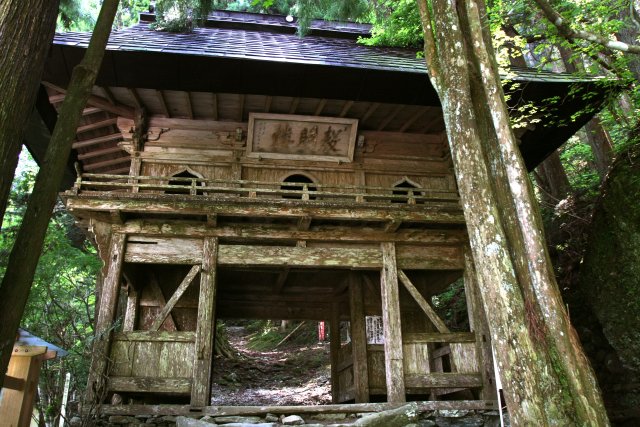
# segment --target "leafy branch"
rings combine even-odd
[[[568,40],[579,39],[595,43],[607,48],[613,50],[637,54],[640,54],[640,46],[610,39],[601,35],[586,31],[572,28],[564,18],[553,7],[547,0],[534,0],[543,12],[545,16],[556,28],[561,35]]]

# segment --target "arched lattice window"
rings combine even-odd
[[[283,194],[282,198],[291,199],[303,199],[302,191],[304,188],[303,184],[314,184],[313,180],[305,175],[299,174],[292,174],[284,179],[282,183],[299,183],[300,185],[285,184],[281,185],[281,190],[296,190],[302,193],[287,194]],[[309,192],[316,192],[316,185],[308,185],[307,188]],[[316,196],[310,195],[308,200],[314,200]]]
[[[172,189],[165,191],[165,194],[190,194],[190,189],[192,182],[188,180],[176,180],[170,179],[168,183],[170,185],[177,185],[186,187],[184,190],[180,189]],[[182,171],[171,176],[177,178],[202,178],[187,170]],[[195,191],[197,195],[202,195],[203,191],[199,189]],[[204,182],[199,182],[195,185],[200,186],[204,185]]]
[[[408,197],[411,189],[415,189],[419,188],[418,185],[412,182],[407,179],[405,179],[395,185],[394,184],[394,189],[392,192],[393,195],[396,195]],[[405,203],[409,202],[409,199],[396,198],[391,201],[394,203]],[[413,190],[413,196],[422,196],[422,192],[417,191]],[[425,202],[419,199],[418,199],[414,201],[417,204],[421,204]]]

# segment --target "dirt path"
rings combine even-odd
[[[276,350],[265,352],[254,351],[247,348],[248,334],[244,327],[233,326],[227,328],[230,343],[242,356],[242,360],[229,360],[217,357],[214,364],[214,370],[212,396],[212,405],[310,405],[327,404],[331,402],[329,343],[300,346],[284,344]]]

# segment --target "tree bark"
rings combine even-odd
[[[54,32],[59,0],[38,0],[6,1],[2,0],[0,6],[0,78],[0,140],[0,227],[2,222],[24,135],[24,130],[34,106],[44,65]]]
[[[546,250],[541,221],[529,179],[511,129],[487,26],[482,20],[487,14],[482,0],[462,0],[456,3],[445,0],[419,0],[425,37],[425,56],[432,83],[440,96],[450,147],[485,311],[487,315],[511,419],[514,425],[609,425],[595,378],[565,311]]]
[[[10,256],[5,274],[0,287],[0,311],[2,318],[0,325],[0,373],[5,373],[11,353],[14,337],[24,310],[43,243],[49,219],[54,206],[78,124],[94,83],[103,58],[112,23],[118,6],[119,0],[104,0],[89,46],[81,63],[74,68],[67,93],[43,163],[40,168],[23,220]],[[0,375],[0,387],[3,379],[4,375]],[[31,9],[30,13],[37,12]]]

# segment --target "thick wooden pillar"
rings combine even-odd
[[[484,312],[474,264],[470,250],[466,249],[464,256],[465,264],[464,279],[465,293],[470,326],[471,332],[474,332],[476,337],[476,355],[478,359],[478,365],[482,377],[483,385],[480,398],[484,400],[493,400],[496,396],[496,390],[495,373],[493,367],[493,359],[490,334],[485,312]]]
[[[101,400],[105,392],[110,344],[121,279],[121,273],[126,243],[126,235],[122,233],[113,233],[111,237],[108,261],[107,273],[103,281],[99,312],[95,329],[95,337],[87,390],[87,401],[94,402]]]
[[[385,368],[387,395],[387,401],[394,403],[406,401],[405,393],[402,340],[399,293],[395,245],[391,242],[386,242],[381,244],[383,256],[383,267],[381,277],[382,314],[383,322],[385,362]]]
[[[211,380],[215,331],[216,276],[217,270],[218,244],[217,238],[205,238],[204,243],[198,307],[195,348],[195,355],[191,396],[191,407],[198,407],[208,406],[210,402]]]
[[[367,349],[366,324],[365,320],[362,285],[361,277],[357,273],[352,272],[349,277],[350,320],[353,363],[353,370],[355,394],[355,403],[365,403],[369,401],[369,385],[368,372]]]
[[[339,385],[339,373],[338,369],[339,361],[339,354],[341,347],[340,320],[339,302],[333,302],[332,304],[331,317],[329,321],[330,333],[330,347],[331,369],[331,381],[332,403],[336,404],[339,403],[340,390]]]

